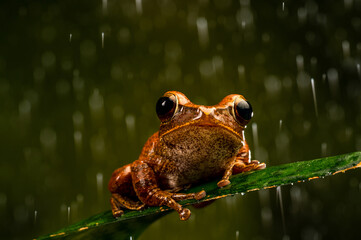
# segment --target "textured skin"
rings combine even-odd
[[[176,95],[178,103],[175,113],[172,118],[161,123],[160,130],[151,136],[146,143],[138,159],[134,162],[115,170],[110,180],[108,187],[112,194],[111,201],[112,210],[115,217],[122,215],[124,208],[138,210],[146,206],[156,206],[167,205],[178,212],[181,220],[189,219],[190,211],[176,202],[185,199],[201,199],[206,195],[205,191],[188,194],[177,193],[181,190],[191,185],[219,177],[218,187],[224,187],[230,183],[229,179],[231,175],[246,171],[265,168],[265,164],[250,160],[250,151],[244,137],[244,130],[248,121],[235,119],[233,107],[235,98],[245,98],[240,95],[233,94],[226,97],[218,104],[213,106],[204,106],[191,103],[184,94],[174,91],[166,92],[164,96]]]

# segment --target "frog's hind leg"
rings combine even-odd
[[[114,193],[116,194],[112,194],[112,197],[121,207],[126,208],[132,210],[141,210],[143,207],[144,209],[145,204],[140,201],[135,201],[127,197],[123,196],[120,195],[120,194]]]
[[[112,209],[112,213],[114,217],[119,217],[124,214],[124,212],[121,206],[115,199],[116,198],[111,197],[110,200],[111,207]]]
[[[110,201],[111,203],[112,211],[114,216],[117,217],[121,216],[124,212],[123,210],[124,208],[132,210],[142,210],[140,209],[144,208],[145,204],[139,201],[135,201],[125,196],[123,196],[117,193],[113,193]]]
[[[108,188],[112,195],[110,201],[112,210],[114,217],[119,217],[124,213],[123,209],[138,210],[142,209],[145,205],[138,200],[137,202],[135,191],[133,189],[131,175],[131,169],[130,164],[128,164],[114,171],[114,172],[108,184]]]

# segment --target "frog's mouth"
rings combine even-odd
[[[203,128],[207,128],[212,129],[210,128],[218,129],[222,129],[239,139],[241,141],[245,140],[244,139],[243,132],[241,133],[238,132],[233,129],[232,128],[221,123],[215,123],[217,124],[210,123],[206,123],[203,121],[193,121],[174,127],[167,131],[162,134],[162,137],[176,132],[184,129],[189,127],[190,129],[191,127],[198,128],[196,127]]]

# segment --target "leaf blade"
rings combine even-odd
[[[202,189],[206,190],[207,196],[200,201],[194,200],[187,200],[179,202],[183,205],[187,205],[221,198],[237,194],[280,186],[298,182],[302,182],[332,175],[352,169],[361,167],[361,152],[356,152],[341,155],[322,158],[301,162],[297,162],[269,167],[265,169],[253,172],[247,172],[230,177],[231,184],[223,188],[218,188],[216,180],[191,188],[186,192],[196,192]],[[136,230],[144,230],[146,226],[162,215],[153,215],[159,213],[169,210],[168,207],[162,206],[160,207],[150,207],[142,211],[125,211],[121,218],[116,219],[112,216],[111,211],[107,211],[94,216],[67,227],[55,233],[38,238],[38,240],[59,239],[102,239],[96,234],[96,238],[91,238],[97,230],[105,232],[107,240],[111,238],[109,234],[113,234],[118,239],[129,239],[129,235],[124,234],[122,235],[117,233],[133,231],[135,235],[141,232]],[[129,229],[138,224],[138,229]]]

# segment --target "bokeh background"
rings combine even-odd
[[[147,138],[158,129],[159,121],[155,113],[155,102],[167,90],[183,91],[194,103],[214,105],[231,92],[243,94],[253,105],[255,115],[245,132],[255,159],[265,162],[270,166],[361,150],[361,0],[325,1],[299,1],[201,0],[191,1],[171,0],[23,1],[2,0],[0,4],[0,154],[0,223],[2,239],[28,239],[57,230],[67,225],[109,209],[107,183],[113,170],[136,159]],[[192,218],[186,222],[179,221],[177,214],[171,213],[152,224],[139,239],[354,239],[359,237],[361,209],[361,175],[359,169],[327,178],[280,188],[260,191],[219,200],[205,209],[192,210]]]

